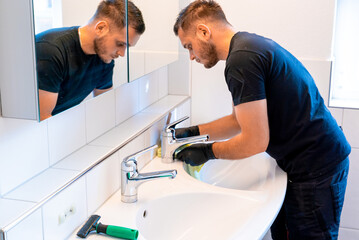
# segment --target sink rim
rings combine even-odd
[[[217,159],[209,161],[201,168],[200,172],[194,172],[193,176],[188,170],[187,164],[183,162],[182,167],[185,173],[189,176],[196,180],[208,185],[220,188],[230,189],[236,191],[240,191],[261,192],[269,190],[267,186],[273,183],[276,179],[277,174],[282,174],[277,171],[278,166],[274,158],[264,152],[263,152],[247,158],[236,160]],[[212,169],[212,175],[208,177],[204,176],[205,172],[211,172],[211,168],[221,167],[220,172],[224,172],[228,169],[233,172],[233,168],[240,168],[239,171],[243,168],[241,167],[248,168],[248,165],[253,164],[254,161],[258,163],[258,162],[265,161],[266,169],[255,169],[255,173],[261,177],[260,181],[256,181],[253,177],[247,175],[247,179],[251,180],[252,184],[253,185],[243,186],[249,183],[247,182],[230,182],[228,175],[224,176],[217,171],[217,169],[214,173]],[[235,178],[239,179],[238,174]],[[227,167],[227,163],[229,163]]]
[[[217,226],[216,231],[221,228],[228,235],[226,239],[241,230],[245,222],[254,217],[259,210],[262,204],[257,201],[245,198],[236,193],[220,192],[204,191],[202,192],[186,192],[166,195],[156,198],[143,203],[136,213],[136,226],[142,236],[147,239],[153,239],[155,234],[157,239],[176,239],[182,229],[187,229],[186,233],[182,233],[185,239],[190,239],[185,237],[189,235],[193,237],[199,235],[202,230],[202,235],[204,230],[208,231],[207,226],[213,224]],[[181,206],[185,207],[186,212],[181,208],[174,208],[170,214],[167,210],[175,200],[181,202]],[[171,216],[174,214],[174,221],[161,222],[161,220]],[[191,224],[184,223],[177,219],[191,219]],[[232,224],[224,223],[230,215],[231,221],[235,219]],[[190,210],[186,206],[194,201],[196,205],[192,206]],[[159,211],[161,213],[155,212],[155,216],[150,217],[152,211]],[[213,232],[209,232],[210,236],[219,233]],[[203,214],[206,214],[206,220],[203,220]],[[194,212],[199,215],[195,216],[190,214]],[[207,212],[208,209],[212,209],[210,213]],[[161,228],[162,230],[161,234],[158,233]]]

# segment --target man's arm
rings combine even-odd
[[[267,112],[267,104],[266,99],[256,101],[240,104],[234,107],[234,113],[238,123],[241,127],[241,131],[239,134],[227,141],[221,142],[217,142],[213,144],[213,152],[216,158],[223,159],[242,159],[266,151],[269,143],[269,128]]]
[[[93,91],[93,95],[94,97],[99,96],[99,95],[112,89],[114,88],[112,87],[105,89],[94,89]]]
[[[228,139],[233,137],[240,133],[241,129],[236,117],[235,109],[233,107],[233,110],[232,114],[226,116],[208,123],[198,125],[199,131],[201,135],[208,134],[210,138],[211,141]]]
[[[51,114],[56,105],[57,100],[58,96],[58,93],[55,93],[46,91],[39,89],[39,96],[40,114],[40,120],[44,120],[52,116]]]

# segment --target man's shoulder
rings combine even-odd
[[[40,43],[59,44],[65,42],[66,42],[72,39],[76,39],[76,36],[78,27],[64,27],[62,28],[55,28],[44,31],[40,33],[36,34],[35,39],[36,44]]]
[[[245,51],[258,51],[274,47],[275,43],[272,39],[253,33],[245,32],[238,32],[233,36],[232,45],[232,50],[236,51],[240,50]]]
[[[40,33],[35,36],[35,43],[37,55],[42,53],[47,54],[53,54],[51,55],[59,54],[62,52],[66,52],[70,49],[75,48],[78,41],[77,31],[78,27],[65,27],[63,28],[56,28],[50,29]]]

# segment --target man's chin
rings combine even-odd
[[[218,61],[214,62],[204,64],[204,67],[207,69],[209,69],[215,66],[218,62]]]
[[[101,59],[104,63],[109,64],[111,63],[113,59],[107,59],[101,58]]]

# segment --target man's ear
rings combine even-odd
[[[203,24],[198,24],[196,28],[196,33],[197,37],[202,38],[200,39],[208,41],[210,39],[211,35],[211,31],[209,27],[207,25]]]
[[[101,20],[102,21],[98,21],[95,25],[95,31],[98,36],[102,36],[108,33],[109,31],[109,26],[107,21]]]

